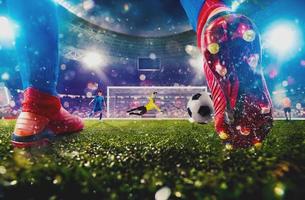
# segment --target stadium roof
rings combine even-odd
[[[93,24],[84,19],[80,18],[69,12],[65,8],[60,9],[61,22],[61,32],[60,36],[61,40],[63,54],[70,58],[81,56],[82,52],[93,48],[102,50],[106,56],[117,57],[125,57],[131,59],[136,59],[139,57],[148,57],[152,53],[161,58],[169,58],[186,56],[185,47],[187,45],[196,45],[196,36],[194,31],[187,31],[182,33],[169,36],[155,37],[146,37],[129,35],[108,30]]]

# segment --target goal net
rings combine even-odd
[[[107,87],[107,117],[111,119],[123,119],[146,118],[151,119],[155,118],[159,119],[161,118],[170,119],[185,119],[189,118],[186,107],[187,107],[187,103],[190,97],[195,94],[200,92],[207,91],[207,87]],[[148,102],[148,97],[154,92],[158,92],[155,104],[161,109],[162,113],[155,110],[148,111],[145,115],[139,116],[129,115],[128,110],[142,106],[146,105]]]
[[[10,103],[10,96],[8,88],[3,85],[0,82],[0,107],[4,107],[9,105]]]

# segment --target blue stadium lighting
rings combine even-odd
[[[245,0],[234,0],[232,3],[231,7],[232,11],[236,11],[241,4],[245,2]]]
[[[60,3],[59,4],[65,1],[63,0],[52,0],[56,3]]]
[[[99,68],[103,61],[103,59],[101,55],[97,52],[87,52],[85,56],[84,56],[82,60],[85,65],[89,68],[92,69]]]
[[[302,39],[299,28],[296,24],[288,22],[281,22],[273,25],[269,28],[263,36],[264,41],[264,45],[267,50],[275,56],[276,56],[280,59],[284,60],[289,58],[296,54],[301,48],[302,46]]]
[[[2,16],[0,16],[0,43],[4,43],[2,42],[8,43],[13,42],[15,35],[15,27],[13,23],[6,17]]]

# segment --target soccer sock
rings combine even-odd
[[[102,111],[100,114],[100,118],[99,118],[101,121],[102,117]]]
[[[200,11],[201,10],[203,5],[205,2],[205,0],[180,0],[181,4],[185,11],[188,17],[189,21],[192,26],[194,30],[197,30],[197,22]]]
[[[127,111],[127,112],[131,112],[136,111],[140,108],[136,108],[132,109]]]
[[[140,112],[139,114],[142,115],[144,115],[147,111],[145,107],[143,107]]]
[[[24,89],[31,87],[52,95],[56,95],[56,88],[58,76],[58,28],[56,10],[56,6],[53,0],[7,0],[7,5],[10,13],[10,17],[19,25],[20,29],[19,33],[16,38],[16,49],[20,63],[20,73],[22,78]]]
[[[139,113],[135,113],[131,112],[133,113],[129,113],[129,115],[136,115],[141,116],[141,114]]]
[[[201,30],[203,25],[205,24],[207,20],[209,15],[216,9],[221,7],[225,7],[223,0],[180,0],[181,4],[185,11],[192,26],[195,31],[200,30]]]

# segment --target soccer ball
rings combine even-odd
[[[213,119],[214,112],[212,99],[211,99],[210,95],[206,92],[200,92],[202,93],[198,93],[192,96],[188,102],[187,107],[187,109],[188,113],[192,120],[190,120],[201,124],[206,124],[212,121]]]

